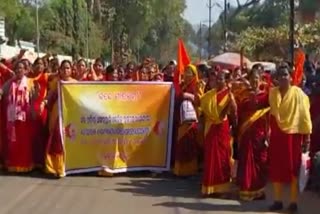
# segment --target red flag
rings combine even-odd
[[[181,40],[183,39],[179,39],[178,42],[177,62],[177,66],[174,75],[173,83],[176,91],[176,95],[179,95],[182,91],[180,85],[180,79],[185,69],[185,68],[191,61],[189,57],[183,41]]]
[[[303,78],[304,69],[305,55],[302,49],[298,49],[295,53],[295,57],[294,63],[295,69],[292,75],[292,84],[298,86],[300,85]]]

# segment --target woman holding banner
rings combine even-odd
[[[58,80],[56,86],[55,84],[55,89],[51,90],[46,99],[42,102],[41,107],[41,111],[44,111],[46,105],[50,113],[49,122],[49,138],[48,143],[46,148],[45,161],[45,169],[48,173],[56,175],[58,177],[62,177],[65,175],[64,162],[65,161],[64,156],[64,152],[61,137],[61,131],[59,126],[58,109]],[[69,60],[64,60],[61,64],[59,71],[59,80],[70,82],[76,82],[78,81],[72,78],[72,64]]]
[[[197,132],[198,130],[197,125],[197,121],[187,122],[182,121],[181,114],[180,115],[180,123],[178,128],[178,132],[177,141],[175,145],[175,151],[174,169],[173,171],[176,176],[192,176],[197,174],[198,170],[198,154],[199,146],[197,140]],[[198,99],[202,96],[202,91],[199,87],[199,82],[197,70],[195,66],[190,64],[186,68],[184,75],[184,80],[181,88],[183,93],[178,98],[178,106],[182,106],[181,105],[183,101],[189,101],[193,104],[193,109],[196,110],[197,108],[196,104]]]
[[[228,118],[228,115],[233,119],[232,124],[235,128],[236,119],[236,104],[233,96],[227,87],[225,79],[225,73],[219,72],[216,79],[216,87],[207,92],[200,100],[200,106],[205,118],[205,129],[204,152],[204,170],[202,182],[202,196],[212,196],[219,197],[230,191],[232,155],[230,131],[230,126]]]
[[[256,200],[265,198],[264,188],[267,182],[267,143],[269,131],[269,123],[268,93],[262,88],[260,88],[262,82],[259,70],[253,69],[249,74],[250,88],[243,92],[243,99],[238,103],[239,121],[237,137],[238,141],[238,161],[237,182],[240,188],[240,198],[247,201]]]
[[[73,78],[79,81],[87,81],[88,72],[87,68],[87,64],[85,60],[82,58],[77,61],[76,66],[75,73],[73,74]]]
[[[90,66],[90,70],[88,74],[86,76],[86,80],[91,81],[105,81],[106,77],[105,76],[105,72],[104,67],[105,69],[105,63],[103,59],[101,58],[97,58],[92,66],[91,64]]]

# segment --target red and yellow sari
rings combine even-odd
[[[49,94],[48,107],[48,111],[50,112],[48,128],[49,130],[49,137],[45,152],[45,171],[50,174],[52,174],[58,177],[65,177],[65,161],[64,150],[61,137],[61,132],[59,124],[59,120],[58,99],[58,81],[56,81],[55,89],[54,87]],[[75,80],[70,80],[73,82],[78,82]]]
[[[6,148],[5,167],[11,172],[28,172],[32,170],[34,165],[33,160],[33,148],[31,130],[32,125],[31,121],[31,105],[32,101],[31,99],[33,91],[33,81],[24,76],[19,82],[15,81],[12,81],[9,86],[8,94],[5,101],[6,117],[5,123],[6,125],[6,136],[7,134],[5,150]]]
[[[38,96],[33,105],[34,105],[35,112],[39,112],[32,122],[32,132],[34,147],[34,161],[36,166],[39,167],[43,167],[44,165],[44,158],[45,150],[47,139],[47,129],[46,125],[47,121],[47,114],[48,114],[46,109],[45,108],[43,112],[40,112],[40,106],[46,97],[48,92],[48,87],[49,77],[48,73],[41,72],[38,76],[33,79],[36,85],[38,92]]]
[[[174,166],[173,173],[177,176],[192,176],[197,174],[198,170],[198,163],[199,145],[198,138],[199,140],[198,131],[198,125],[196,122],[192,123],[186,123],[180,124],[180,110],[180,106],[183,100],[182,93],[177,99],[175,115],[176,121],[176,129],[177,127],[176,136],[176,142],[174,145]],[[199,82],[196,68],[190,64],[189,66],[194,74],[194,79],[187,85],[182,85],[182,90],[183,92],[192,94],[196,97],[200,97],[203,93],[199,87]]]
[[[200,106],[205,118],[205,130],[204,153],[204,169],[202,181],[202,195],[210,195],[216,193],[225,193],[230,190],[231,172],[232,157],[231,140],[229,122],[226,115],[226,109],[230,101],[230,97],[228,89],[225,89],[221,91],[217,91],[216,89],[212,89],[203,96],[200,101]]]
[[[270,92],[269,97],[270,111],[271,115],[270,124],[271,131],[269,153],[269,175],[272,182],[277,183],[289,183],[296,180],[299,172],[301,161],[301,154],[302,150],[301,147],[303,140],[303,135],[311,134],[312,128],[312,124],[310,114],[310,108],[309,99],[299,87],[291,86],[285,95],[282,98],[278,87],[273,88]]]
[[[268,121],[269,117],[269,108],[257,109],[257,106],[268,106],[268,93],[262,92],[258,94],[257,93],[254,104],[248,95],[247,99],[243,99],[242,102],[238,103],[239,116],[238,144],[238,159],[237,182],[240,188],[240,198],[243,200],[249,201],[260,198],[265,197],[264,188],[267,182],[267,146],[266,142],[269,129]]]

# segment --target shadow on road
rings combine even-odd
[[[196,198],[199,196],[199,192],[200,184],[198,179],[194,180],[184,179],[186,180],[173,179],[175,178],[169,179],[163,179],[155,178],[151,179],[146,179],[132,180],[128,182],[124,183],[117,183],[117,185],[125,187],[116,189],[116,191],[126,193],[131,193],[135,195],[149,196],[156,197],[164,197],[162,196],[173,197]]]
[[[267,212],[267,205],[265,201],[263,202],[259,202],[249,203],[229,204],[218,204],[199,202],[191,202],[185,203],[187,202],[168,202],[156,204],[152,205],[154,206],[162,206],[171,208],[175,208],[177,207],[195,211],[210,211],[241,212],[248,212],[263,213]]]
[[[138,180],[132,180],[128,182],[124,183],[116,183],[120,186],[125,186],[125,188],[119,188],[114,190],[124,193],[130,193],[135,196],[164,197],[175,198],[194,199],[193,202],[185,202],[173,201],[155,204],[152,206],[160,206],[172,208],[177,208],[177,207],[195,211],[229,211],[248,212],[263,213],[267,211],[268,201],[259,201],[250,203],[240,202],[234,200],[230,201],[226,200],[215,200],[214,203],[210,203],[210,199],[202,199],[200,196],[200,179],[183,179],[185,180],[177,179],[140,179]]]

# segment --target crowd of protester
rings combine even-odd
[[[298,178],[301,161],[301,153],[310,146],[310,155],[312,159],[316,158],[320,147],[320,110],[320,69],[307,59],[305,65],[305,77],[299,86],[292,85],[292,68],[286,63],[279,64],[277,72],[272,74],[265,70],[261,64],[254,65],[252,69],[240,68],[229,70],[205,63],[186,66],[184,71],[176,88],[173,135],[172,172],[178,177],[186,177],[198,175],[202,168],[202,185],[201,192],[204,197],[217,197],[228,198],[234,184],[238,185],[240,199],[248,201],[265,199],[265,187],[268,181],[272,182],[274,190],[274,202],[270,207],[271,211],[283,210],[282,188],[284,183],[290,183],[291,191],[288,212],[295,213],[298,209]],[[173,59],[165,67],[160,67],[153,59],[147,58],[140,65],[131,62],[126,65],[105,65],[105,61],[99,58],[89,65],[83,58],[73,62],[65,60],[60,63],[57,58],[46,56],[31,62],[23,58],[23,52],[14,58],[1,60],[0,67],[1,107],[0,111],[1,161],[4,168],[10,172],[28,172],[38,167],[59,177],[64,177],[64,156],[58,122],[57,96],[57,87],[60,80],[69,82],[86,81],[163,81],[175,83],[176,63]],[[181,106],[186,101],[191,102],[197,115],[195,120],[181,121]],[[100,170],[100,175],[113,176],[105,170]]]

